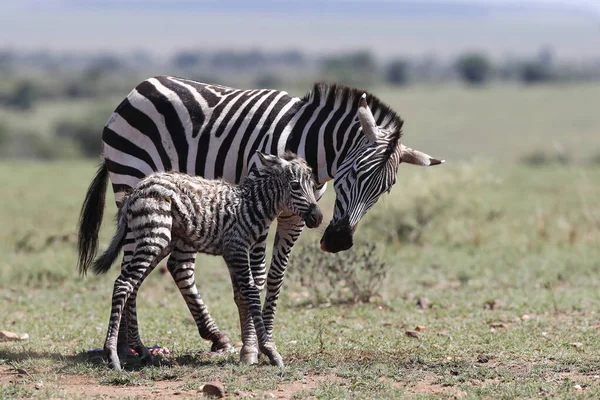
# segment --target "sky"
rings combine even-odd
[[[543,47],[551,47],[559,57],[578,59],[600,56],[600,0],[576,0],[566,1],[544,0],[515,1],[509,0],[290,0],[237,0],[227,1],[205,0],[198,1],[188,0],[0,0],[0,49],[61,52],[77,51],[94,52],[125,52],[133,50],[143,50],[165,58],[183,49],[253,49],[272,50],[295,49],[318,54],[366,49],[383,58],[434,54],[443,58],[468,50],[483,50],[497,57],[516,57],[537,51]]]

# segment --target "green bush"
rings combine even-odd
[[[386,72],[386,81],[392,84],[397,85],[404,85],[408,83],[409,79],[409,65],[408,61],[402,59],[398,59],[391,62],[387,65]]]
[[[468,84],[479,85],[488,81],[491,76],[492,68],[491,63],[485,55],[478,53],[469,53],[462,56],[457,63],[457,71],[462,79]]]
[[[572,161],[570,155],[563,151],[558,150],[554,152],[549,152],[541,150],[536,150],[522,156],[520,161],[524,164],[532,166],[539,166],[557,164],[564,165],[568,164]]]
[[[355,244],[352,249],[335,254],[322,252],[317,244],[303,246],[292,254],[290,262],[295,267],[290,269],[289,275],[291,281],[308,290],[310,297],[309,304],[338,303],[368,303],[375,297],[380,297],[380,291],[388,272],[389,268],[377,255],[375,244]]]
[[[324,58],[321,63],[322,74],[329,80],[333,80],[342,83],[350,85],[357,85],[361,86],[370,84],[374,81],[378,72],[376,63],[371,53],[367,51],[359,51],[357,52]]]
[[[102,152],[101,144],[102,130],[111,112],[103,106],[91,112],[86,117],[76,120],[65,120],[58,122],[54,128],[55,136],[60,139],[74,143],[77,147],[82,155],[86,157],[96,157]]]
[[[546,82],[556,79],[551,69],[545,66],[538,62],[529,62],[521,66],[520,77],[521,81],[528,84],[532,84]]]
[[[32,108],[35,100],[37,96],[37,92],[34,84],[29,81],[25,80],[18,83],[15,87],[12,92],[5,96],[4,100],[4,104],[9,107],[24,111]]]

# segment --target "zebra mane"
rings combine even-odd
[[[321,104],[325,103],[332,108],[335,107],[335,102],[345,102],[347,107],[357,110],[360,98],[365,92],[367,96],[367,103],[372,112],[379,127],[389,132],[397,142],[402,136],[402,127],[404,122],[401,118],[392,108],[375,96],[367,91],[357,88],[351,87],[336,83],[316,82],[313,87],[302,99],[305,102]]]

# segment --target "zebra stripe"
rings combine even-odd
[[[336,196],[334,215],[321,240],[322,250],[334,252],[344,250],[352,246],[356,225],[378,198],[393,185],[398,165],[403,161],[419,165],[434,165],[441,162],[404,146],[400,142],[403,121],[394,111],[374,96],[357,89],[340,85],[317,83],[305,97],[297,98],[278,90],[240,90],[173,77],[154,77],[138,85],[117,108],[106,125],[103,136],[105,162],[89,189],[82,211],[79,246],[80,269],[90,262],[97,244],[97,233],[101,220],[100,202],[93,197],[100,196],[108,173],[117,201],[144,176],[152,172],[172,169],[211,179],[221,177],[230,182],[239,183],[249,174],[256,162],[256,150],[269,154],[281,154],[285,151],[292,151],[305,159],[316,175],[318,186],[317,199],[324,195],[326,181],[334,179]],[[277,301],[290,252],[304,225],[300,219],[282,215],[278,220],[276,237],[268,277],[265,258],[267,226],[250,253],[251,271],[256,285],[261,289],[267,277],[267,300],[264,307],[266,330],[271,333]],[[131,235],[126,236],[124,268],[133,252]],[[118,338],[120,345],[125,343],[125,333]],[[128,304],[133,310],[136,304]]]
[[[111,312],[105,345],[110,368],[121,369],[117,351],[118,334],[124,310],[132,324],[127,329],[130,345],[146,359],[149,355],[139,336],[135,301],[140,285],[161,259],[174,252],[167,265],[197,324],[201,336],[220,348],[229,344],[229,339],[220,332],[197,291],[195,282],[194,263],[196,252],[218,255],[223,255],[231,276],[235,299],[239,309],[243,343],[240,360],[245,363],[257,363],[259,350],[270,358],[272,364],[283,367],[283,362],[270,335],[266,332],[261,310],[260,293],[254,283],[248,259],[249,250],[278,214],[286,212],[303,219],[309,227],[316,227],[322,222],[322,216],[314,195],[314,182],[311,169],[304,161],[286,153],[283,158],[260,154],[263,167],[238,186],[221,181],[213,181],[178,173],[155,173],[143,179],[124,200],[119,212],[117,231],[107,251],[97,259],[93,266],[96,273],[106,273],[118,255],[128,230],[134,235],[135,252],[124,265],[114,285]]]

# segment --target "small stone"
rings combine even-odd
[[[493,322],[489,324],[490,327],[495,328],[501,328],[505,329],[509,327],[508,326],[506,323],[497,322]]]
[[[489,362],[489,356],[485,354],[479,354],[477,358],[477,362],[480,363],[485,363]]]
[[[531,318],[531,316],[527,314],[525,314],[521,316],[521,320],[525,321],[526,320],[530,320]]]
[[[419,332],[424,332],[426,329],[426,327],[421,325],[417,325],[415,328],[416,331]]]
[[[574,343],[570,343],[570,345],[576,348],[581,348],[583,347],[583,343],[579,342],[572,342]]]
[[[210,382],[205,384],[202,389],[202,392],[207,395],[219,398],[221,398],[225,397],[225,390],[224,385],[220,382],[214,381],[216,382]]]
[[[176,395],[180,395],[183,393],[180,391],[176,391],[172,394]]]
[[[265,393],[263,397],[266,399],[273,399],[277,397],[272,393]]]
[[[581,385],[577,384],[573,386],[574,389],[578,391],[582,391],[583,389]]]
[[[166,264],[162,264],[159,268],[159,271],[161,275],[167,274],[168,273],[168,269]]]
[[[44,386],[43,381],[39,381],[35,383],[34,387],[36,390],[40,390],[44,388]]]
[[[406,332],[405,330],[405,335],[409,337],[417,339],[420,337],[421,333],[415,330],[407,330]]]

